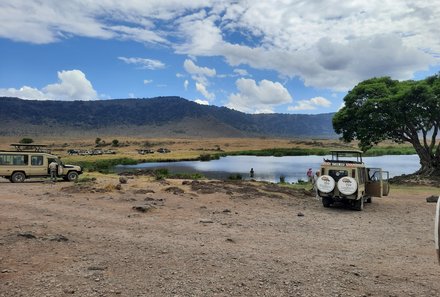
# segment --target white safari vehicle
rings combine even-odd
[[[58,165],[57,176],[69,181],[73,181],[77,179],[80,174],[82,174],[82,168],[79,166],[63,164],[57,156],[42,151],[42,145],[13,145],[18,150],[14,151],[0,151],[0,177],[8,178],[13,183],[26,181],[24,179],[35,177],[50,177],[49,164],[54,160]]]
[[[328,207],[337,202],[342,202],[350,205],[355,209],[360,211],[363,210],[364,202],[368,203],[372,203],[372,197],[378,197],[387,196],[389,192],[389,172],[383,171],[379,168],[367,168],[362,160],[362,151],[352,150],[339,150],[331,152],[331,159],[324,159],[320,169],[320,176],[316,183],[317,193],[321,198],[324,207]]]

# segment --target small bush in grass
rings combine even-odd
[[[228,177],[229,180],[242,180],[242,175],[238,173],[234,174],[233,174]]]

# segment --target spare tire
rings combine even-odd
[[[338,189],[342,194],[347,195],[351,195],[355,193],[358,187],[357,183],[355,179],[351,177],[344,177],[340,179],[339,180],[337,184]]]
[[[329,193],[333,190],[335,186],[335,182],[333,178],[331,176],[327,175],[321,175],[316,182],[317,187],[319,191],[325,193]]]

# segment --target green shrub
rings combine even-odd
[[[30,144],[34,142],[35,141],[31,138],[23,138],[18,142],[21,144]]]
[[[238,173],[234,174],[233,174],[228,177],[229,180],[242,180],[242,175]]]

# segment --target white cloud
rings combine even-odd
[[[153,82],[153,80],[148,80],[146,79],[142,82],[145,84],[149,84]]]
[[[414,73],[439,64],[440,43],[439,34],[440,5],[435,1],[384,1],[380,0],[362,1],[286,1],[276,0],[254,1],[176,0],[151,0],[147,1],[125,0],[88,1],[86,6],[82,0],[58,1],[43,0],[39,1],[16,0],[0,2],[0,37],[18,41],[45,44],[77,36],[105,39],[132,40],[137,42],[157,44],[174,49],[176,53],[198,56],[223,57],[231,66],[247,65],[253,68],[273,70],[286,77],[302,79],[307,86],[326,88],[336,91],[345,91],[361,80],[374,76],[388,75],[399,80],[413,78]],[[163,62],[151,60],[138,63],[148,69],[164,68]],[[192,74],[206,85],[209,74]],[[231,36],[242,36],[239,44]]]
[[[205,76],[212,77],[216,75],[216,71],[217,70],[206,67],[200,67],[195,64],[192,60],[186,59],[184,62],[184,68],[189,74],[197,76]]]
[[[134,57],[126,58],[128,57],[118,57],[118,59],[128,64],[131,64],[138,65],[140,68],[145,69],[153,70],[165,68],[165,64],[159,60],[142,58]]]
[[[205,100],[197,99],[193,101],[201,105],[209,105],[209,102]]]
[[[188,90],[189,81],[187,80],[185,80],[184,83],[184,87],[185,91]]]
[[[310,110],[314,110],[318,107],[330,107],[331,105],[331,101],[323,97],[315,97],[308,100],[302,100],[298,101],[297,105],[293,106],[289,106],[288,109],[290,111],[299,111]]]
[[[88,80],[83,72],[79,70],[64,70],[58,72],[59,83],[49,84],[40,90],[32,87],[24,86],[19,89],[10,88],[8,89],[0,89],[0,96],[12,96],[24,99],[49,100],[90,100],[97,99],[97,93],[94,89],[90,81]]]
[[[233,72],[238,75],[243,76],[249,76],[249,72],[248,74],[247,70],[243,69],[234,69]]]
[[[292,98],[287,89],[279,83],[266,80],[261,80],[258,85],[255,80],[249,79],[241,78],[236,81],[236,85],[239,92],[235,94],[231,94],[229,97],[229,101],[226,106],[243,112],[254,113],[272,113],[275,106],[292,102]]]
[[[211,101],[215,99],[215,94],[208,92],[206,88],[202,83],[196,82],[196,87],[197,91],[198,91],[207,99]]]

